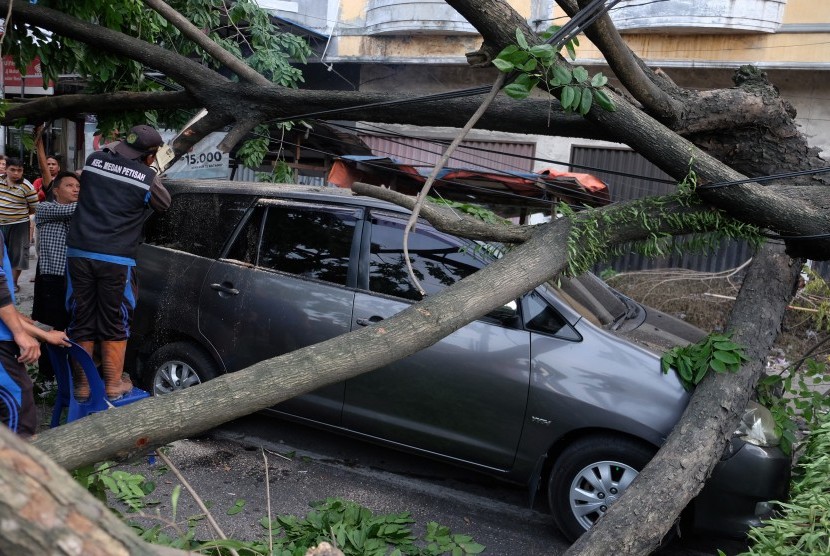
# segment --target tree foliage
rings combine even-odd
[[[24,67],[36,57],[40,57],[44,80],[57,81],[60,75],[77,75],[83,80],[83,92],[93,94],[121,92],[155,92],[184,89],[187,85],[180,77],[162,74],[147,64],[112,53],[105,45],[88,43],[60,35],[20,20],[12,15],[6,44],[14,45],[9,51],[19,69]],[[303,82],[302,71],[291,63],[305,63],[311,52],[307,42],[300,37],[282,31],[271,16],[253,0],[174,0],[167,3],[203,32],[205,36],[241,60],[272,82],[283,87],[296,87]],[[120,0],[103,2],[99,0],[48,0],[40,2],[40,6],[56,10],[66,15],[131,36],[197,62],[233,80],[238,78],[201,47],[183,35],[176,26],[138,0]],[[158,127],[177,129],[192,117],[194,110],[159,110],[148,106],[145,111],[101,113],[98,120],[99,129],[105,134],[126,129],[137,123],[149,123]]]

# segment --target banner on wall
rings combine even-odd
[[[228,153],[224,153],[217,148],[219,144],[225,136],[226,132],[214,132],[209,134],[204,138],[164,173],[164,177],[171,179],[226,179],[230,176],[229,159]],[[166,142],[171,140],[177,133],[164,131],[160,133]]]
[[[218,149],[218,145],[225,136],[226,132],[214,132],[209,134],[164,173],[164,178],[177,179],[228,179],[230,175],[229,156]],[[88,116],[85,126],[85,156],[99,150],[114,139],[109,138],[105,139],[95,133],[97,126],[97,122],[94,116]],[[170,142],[178,132],[169,130],[160,130],[160,134],[165,142]]]

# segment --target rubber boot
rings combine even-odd
[[[104,378],[106,395],[111,400],[119,398],[132,389],[133,385],[130,379],[123,371],[127,341],[102,341],[101,344],[102,373]]]
[[[81,402],[88,400],[90,396],[90,389],[86,374],[80,364],[73,360],[72,365],[74,392],[75,399]],[[76,343],[81,347],[92,357],[95,342],[92,340],[77,341]]]

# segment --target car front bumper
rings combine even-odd
[[[786,501],[789,488],[792,460],[777,447],[759,447],[733,437],[703,490],[694,501],[693,518],[696,529],[707,530],[734,537],[743,537],[751,526],[759,525],[762,519],[770,516],[773,508],[769,501]]]

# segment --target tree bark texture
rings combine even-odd
[[[0,548],[2,555],[47,554],[57,556],[171,556],[192,553],[151,545],[138,538],[113,512],[83,488],[66,472],[41,452],[12,433],[5,427],[0,427]]]
[[[756,255],[745,279],[726,328],[734,333],[732,340],[746,347],[745,355],[750,359],[737,374],[710,373],[698,386],[687,408],[664,445],[623,495],[597,524],[577,541],[566,554],[570,556],[633,554],[649,554],[656,548],[679,514],[700,490],[717,462],[717,458],[736,429],[742,412],[765,366],[765,359],[778,333],[785,310],[793,295],[803,260],[794,260],[785,254],[780,244],[767,243]]]
[[[612,91],[608,90],[617,108],[612,113],[594,105],[586,117],[602,127],[624,136],[623,141],[679,181],[692,167],[704,184],[708,184],[740,180],[746,177],[724,163],[702,149],[710,145],[704,142],[699,146],[680,136]],[[790,187],[785,191],[752,183],[702,191],[705,200],[741,220],[788,235],[818,235],[830,232],[830,213],[827,209],[830,189],[821,178],[814,176],[813,181],[820,184],[796,189]],[[788,110],[792,107],[777,98],[756,74],[745,79],[745,84],[763,100],[756,105],[767,107],[766,118],[745,128],[737,128],[742,134],[731,140],[728,129],[717,130],[718,136],[723,135],[722,144],[736,148],[737,139],[748,140],[747,132],[753,132],[751,141],[737,149],[739,153],[762,145],[762,152],[750,158],[754,165],[751,173],[757,176],[764,173],[762,166],[769,167],[769,162],[761,158],[776,148],[785,148],[794,155],[780,162],[794,162],[794,167],[777,166],[777,171],[813,169],[820,163],[815,151],[809,148],[804,137],[797,129]],[[484,0],[477,2],[466,0],[448,0],[482,35],[491,46],[500,50],[513,42],[504,32],[504,25],[517,25],[516,17],[505,17],[501,22],[490,16],[513,10],[504,0]],[[701,96],[700,106],[696,106],[695,97],[687,96],[683,105],[715,115],[730,105],[732,113],[741,113],[741,108],[726,103],[724,98],[716,99],[719,93],[710,91]],[[808,242],[796,242],[789,245],[791,255],[807,255],[816,260],[830,259],[830,238]],[[525,22],[518,26],[534,42],[540,42]],[[779,133],[769,133],[767,125]]]

